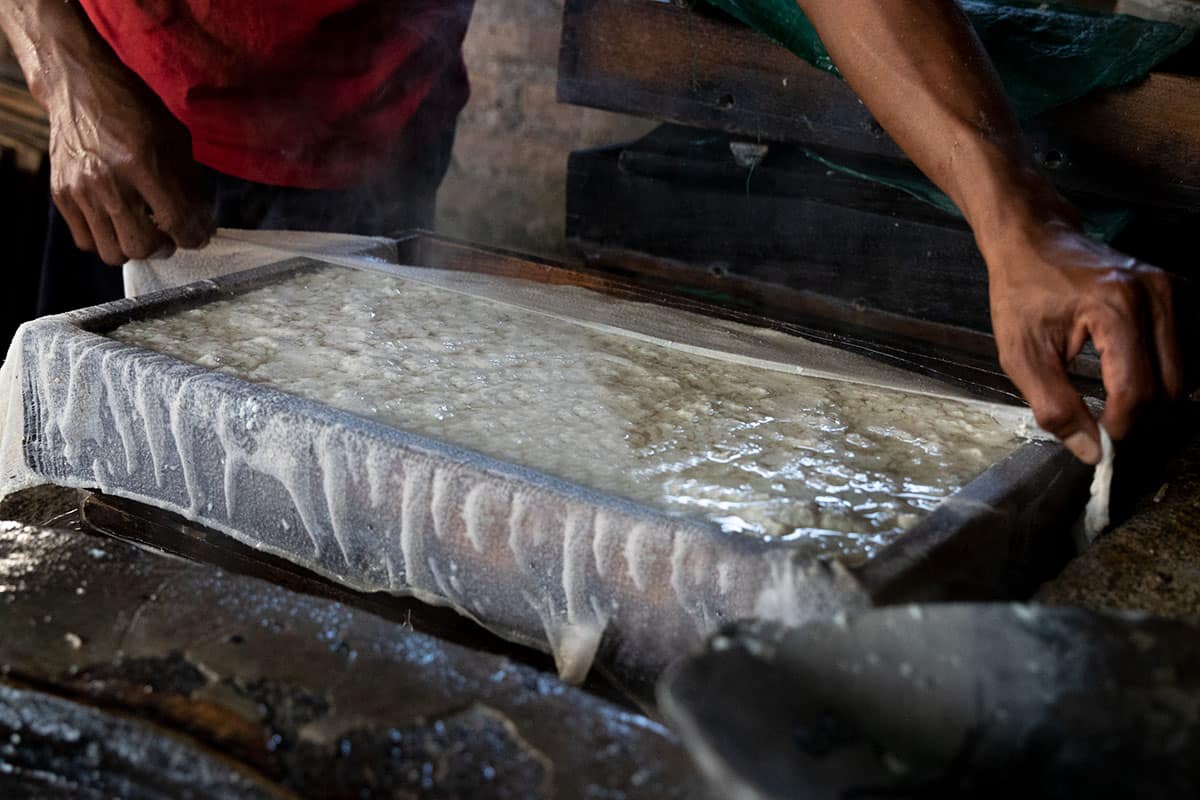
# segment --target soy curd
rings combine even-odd
[[[1021,442],[1019,434],[971,404],[770,370],[682,352],[499,303],[371,271],[332,267],[297,274],[247,293],[161,318],[132,322],[109,334],[121,340],[313,400],[401,429],[457,445],[679,515],[710,520],[731,534],[809,539],[822,550],[855,561],[868,557]]]

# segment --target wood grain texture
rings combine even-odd
[[[670,122],[752,136],[764,140],[833,147],[860,154],[903,158],[898,148],[880,128],[849,87],[836,78],[810,66],[763,35],[717,13],[649,0],[566,0],[558,96],[564,102],[638,114]],[[1155,74],[1132,86],[1095,94],[1043,116],[1026,126],[1037,156],[1061,187],[1154,206],[1195,207],[1200,201],[1200,78]]]

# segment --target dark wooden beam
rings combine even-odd
[[[854,153],[902,158],[900,151],[873,119],[849,87],[836,78],[805,63],[772,40],[721,14],[652,0],[566,0],[558,92],[560,101],[618,111],[765,140],[839,148]],[[1042,117],[1027,126],[1039,157],[1063,188],[1150,205],[1194,208],[1200,201],[1200,78],[1156,74],[1130,87],[1096,94]]]
[[[900,157],[900,151],[840,79],[814,68],[752,29],[710,13],[652,0],[566,0],[557,97],[564,102],[636,114],[670,122],[737,133],[775,141],[799,141]]]
[[[896,191],[839,174],[828,175],[826,168],[800,154],[772,151],[752,175],[732,162],[726,136],[692,133],[705,144],[689,148],[659,142],[672,132],[661,131],[631,145],[572,153],[568,169],[567,238],[582,251],[621,250],[657,256],[726,278],[746,277],[764,284],[812,292],[857,307],[984,332],[990,331],[985,267],[967,226],[922,204]]]
[[[1056,177],[1061,183],[1115,196],[1125,196],[1142,205],[1175,205],[1194,209],[1200,206],[1200,77],[1153,73],[1139,83],[1102,92],[1047,113],[1030,126],[1030,132],[1043,157],[1053,163],[1061,161]]]

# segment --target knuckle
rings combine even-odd
[[[1004,371],[1011,374],[1012,370],[1021,368],[1024,364],[1026,359],[1024,347],[1020,337],[998,332],[995,338],[999,363]]]
[[[118,243],[124,254],[129,258],[136,259],[143,258],[148,250],[153,250],[152,236],[146,231],[134,228],[127,228],[123,231],[119,226],[117,230]]]
[[[134,260],[143,260],[147,259],[157,250],[145,243],[140,243],[129,247],[128,258]]]
[[[165,208],[154,212],[152,216],[152,220],[157,228],[174,236],[178,234],[182,231],[184,219],[183,215],[173,208]]]
[[[50,193],[53,200],[60,203],[67,202],[73,202],[77,200],[80,193],[80,186],[77,180],[74,180],[60,174],[55,174],[51,179]]]
[[[1134,280],[1127,278],[1114,284],[1110,300],[1117,310],[1126,314],[1136,309],[1139,304],[1140,295],[1138,287]]]
[[[1162,270],[1154,268],[1148,268],[1144,274],[1142,280],[1148,291],[1163,299],[1169,299],[1174,289],[1174,281],[1171,275]]]
[[[1033,409],[1035,420],[1040,427],[1053,434],[1058,434],[1068,431],[1073,427],[1074,415],[1070,407],[1060,403],[1043,403]]]
[[[1106,408],[1112,415],[1122,419],[1128,416],[1135,409],[1147,403],[1153,398],[1154,388],[1149,380],[1128,380],[1122,382],[1118,390],[1109,393],[1106,403]]]
[[[97,158],[84,158],[79,163],[75,175],[75,183],[79,186],[93,186],[98,184],[106,178],[108,174],[107,166]]]
[[[140,168],[140,160],[131,153],[125,152],[115,154],[107,160],[107,172],[110,174],[126,174],[131,173]]]
[[[56,187],[51,189],[51,198],[58,208],[61,210],[65,205],[74,203],[74,198],[71,192],[67,189],[63,187]]]
[[[101,252],[101,259],[110,266],[121,266],[127,259],[120,250],[114,250],[106,249]]]
[[[1097,311],[1110,326],[1121,327],[1137,319],[1141,303],[1137,289],[1128,282],[1110,283],[1097,302]]]

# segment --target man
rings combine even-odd
[[[466,98],[459,47],[471,7],[467,0],[81,0],[86,14],[70,0],[8,0],[0,18],[35,94],[51,115],[52,194],[78,245],[115,264],[172,247],[200,247],[213,228],[203,194],[188,179],[190,155],[207,169],[222,223],[379,231],[428,220],[445,165],[446,133]],[[963,210],[988,265],[992,318],[1002,366],[1031,404],[1038,422],[1085,462],[1096,463],[1101,455],[1097,424],[1067,379],[1066,365],[1090,338],[1100,353],[1108,401],[1101,424],[1118,440],[1130,430],[1136,409],[1160,394],[1175,398],[1183,388],[1169,281],[1165,273],[1091,241],[1082,232],[1076,212],[1037,171],[992,65],[954,0],[799,0],[847,80],[906,153]],[[221,207],[224,194],[292,197],[293,213],[246,220]],[[374,218],[361,222],[322,201],[362,193],[374,199],[392,198]],[[419,212],[408,211],[405,197],[418,197]],[[405,181],[411,170],[428,180]]]
[[[409,227],[433,227],[435,193],[448,165],[456,116],[467,100],[467,76],[460,52],[473,0],[3,0],[0,19],[35,97],[47,108],[50,121],[51,190],[58,213],[52,214],[42,278],[41,314],[97,302],[96,291],[119,294],[120,276],[76,250],[95,251],[108,265],[205,244],[214,227],[282,228],[380,234]]]

